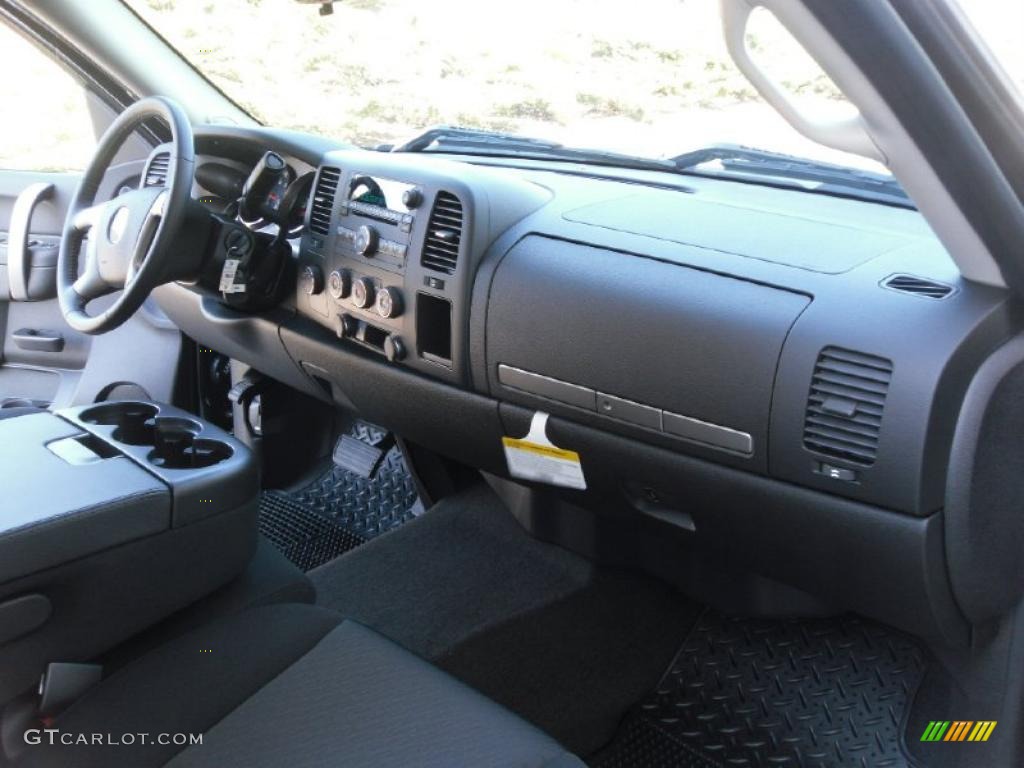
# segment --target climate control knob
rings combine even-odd
[[[347,271],[336,270],[331,272],[328,278],[327,285],[329,293],[334,299],[339,300],[348,297],[351,291],[351,277]]]
[[[357,307],[365,309],[372,306],[374,303],[375,292],[374,285],[371,279],[367,277],[362,277],[355,281],[352,285],[351,293],[353,302]]]
[[[354,246],[357,253],[362,256],[369,257],[373,255],[377,250],[379,242],[379,235],[373,227],[364,225],[359,227],[356,233]]]
[[[309,296],[316,295],[322,292],[324,283],[322,271],[316,266],[308,265],[303,268],[299,279],[301,291]]]
[[[392,287],[388,287],[381,290],[377,295],[376,308],[378,314],[385,319],[389,319],[397,317],[401,314],[403,307],[402,297],[401,292],[396,288]]]

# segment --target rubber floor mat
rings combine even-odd
[[[394,446],[387,454],[374,477],[366,478],[333,465],[322,475],[304,488],[290,493],[292,499],[313,510],[362,538],[369,539],[393,529],[414,518],[422,509],[414,481],[406,466],[400,450]]]
[[[834,767],[891,768],[918,765],[907,756],[902,737],[912,698],[926,670],[926,655],[912,638],[881,625],[852,616],[824,619],[769,620],[732,618],[708,611],[700,618],[655,691],[628,713],[612,743],[589,762],[600,768],[738,766],[752,768],[830,768]]]
[[[259,531],[300,570],[309,571],[362,544],[365,540],[292,499],[285,493],[278,491],[265,491],[261,497],[259,517]]]

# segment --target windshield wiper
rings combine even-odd
[[[543,139],[477,129],[448,126],[442,126],[429,129],[403,144],[390,148],[390,152],[430,152],[563,161],[624,168],[665,172],[680,172],[674,161],[647,158],[608,151],[568,147],[556,142]]]
[[[811,191],[848,196],[863,197],[876,201],[907,207],[914,207],[912,202],[898,182],[890,176],[870,171],[795,157],[780,153],[727,144],[722,144],[682,154],[670,161],[681,170],[717,176],[743,177],[759,180],[771,178]]]

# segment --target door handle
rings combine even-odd
[[[27,351],[60,352],[64,349],[65,343],[64,337],[59,331],[42,330],[23,328],[12,332],[12,339],[18,348]]]
[[[54,184],[40,182],[29,185],[16,198],[10,217],[7,250],[7,263],[10,299],[14,301],[28,301],[28,246],[30,223],[33,211],[37,204],[49,198],[54,193]]]

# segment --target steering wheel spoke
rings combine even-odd
[[[86,207],[76,212],[72,218],[72,226],[77,232],[84,233],[94,228],[99,224],[104,206],[103,204]]]
[[[106,283],[100,275],[94,259],[87,258],[83,271],[73,283],[71,288],[86,302],[111,293],[114,289]]]

